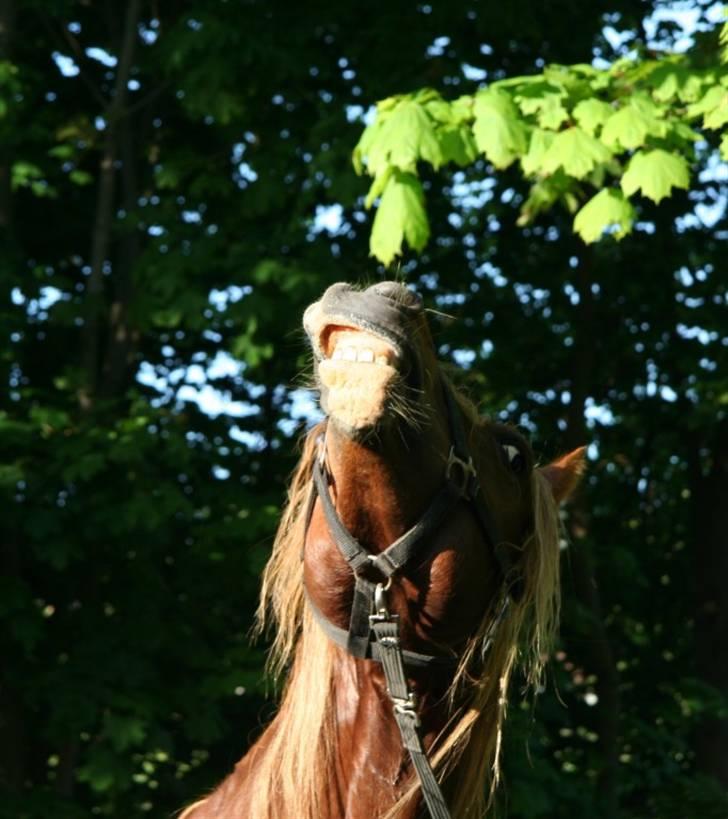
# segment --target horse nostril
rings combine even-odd
[[[401,305],[414,309],[422,309],[422,298],[416,293],[400,283],[393,281],[386,281],[371,286],[368,290],[387,298]]]

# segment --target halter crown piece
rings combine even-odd
[[[424,799],[432,819],[450,819],[450,813],[423,746],[418,729],[420,724],[415,693],[408,686],[405,667],[452,667],[457,661],[453,656],[430,655],[402,649],[398,616],[389,612],[387,592],[395,575],[414,561],[421,551],[424,538],[435,530],[462,499],[470,502],[498,563],[503,578],[501,599],[486,637],[486,649],[490,647],[497,628],[507,612],[511,599],[518,599],[521,593],[520,580],[513,581],[514,567],[481,492],[473,460],[469,453],[460,410],[449,386],[443,384],[452,443],[446,466],[444,483],[420,519],[400,537],[379,554],[372,554],[353,537],[341,520],[331,497],[325,463],[325,446],[321,441],[321,457],[315,460],[308,513],[308,523],[318,496],[332,538],[354,573],[355,585],[348,631],[337,627],[322,614],[309,598],[308,602],[316,619],[327,636],[354,656],[381,663],[396,722],[420,782]],[[362,568],[373,565],[381,574],[385,582],[374,582],[363,575]]]

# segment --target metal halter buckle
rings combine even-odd
[[[392,697],[395,714],[406,716],[413,720],[414,727],[419,727],[421,723],[416,710],[417,706],[417,700],[415,692],[409,692],[407,699]]]
[[[461,496],[468,500],[472,499],[477,491],[477,473],[471,456],[465,461],[456,454],[454,446],[451,446],[446,467],[446,479],[452,483],[456,488]],[[458,476],[454,478],[453,473],[453,467],[457,467]]]
[[[387,603],[386,592],[391,587],[392,578],[389,577],[386,584],[377,583],[374,592],[374,603],[375,613],[368,616],[370,623],[389,621],[398,619],[398,615],[390,614]]]

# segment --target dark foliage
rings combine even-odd
[[[450,96],[477,86],[464,75],[464,63],[496,77],[532,71],[544,61],[568,63],[613,56],[601,32],[606,21],[636,33],[652,5],[634,0],[440,4],[284,2],[77,3],[70,0],[0,0],[0,278],[2,282],[0,367],[7,389],[0,400],[0,487],[4,510],[0,552],[0,815],[16,818],[168,815],[222,778],[271,713],[262,652],[247,641],[259,582],[304,421],[307,354],[299,328],[302,309],[335,280],[369,280],[385,274],[368,257],[368,220],[350,158],[366,108],[379,98],[427,84]],[[427,179],[434,240],[424,255],[406,260],[397,274],[420,287],[431,305],[453,316],[436,327],[442,355],[460,365],[458,378],[488,413],[509,418],[529,430],[544,460],[583,442],[590,444],[591,472],[567,519],[563,639],[549,686],[534,713],[514,696],[508,740],[503,814],[521,819],[570,815],[718,819],[726,814],[726,501],[728,497],[725,348],[725,174],[706,174],[688,195],[642,213],[642,228],[621,244],[580,245],[558,213],[524,231],[514,225],[524,183],[481,164],[455,177]],[[717,220],[689,216],[697,204],[713,205]]]

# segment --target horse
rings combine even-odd
[[[384,281],[365,288],[335,283],[304,314],[324,420],[307,433],[269,560],[263,574],[257,629],[275,628],[269,667],[287,677],[278,713],[234,770],[211,794],[187,808],[179,819],[407,819],[429,814],[433,819],[482,817],[490,809],[500,773],[499,760],[510,677],[519,666],[532,686],[539,684],[559,619],[559,504],[574,490],[585,467],[584,447],[538,467],[529,443],[516,429],[481,416],[441,369],[421,296],[398,282]]]

